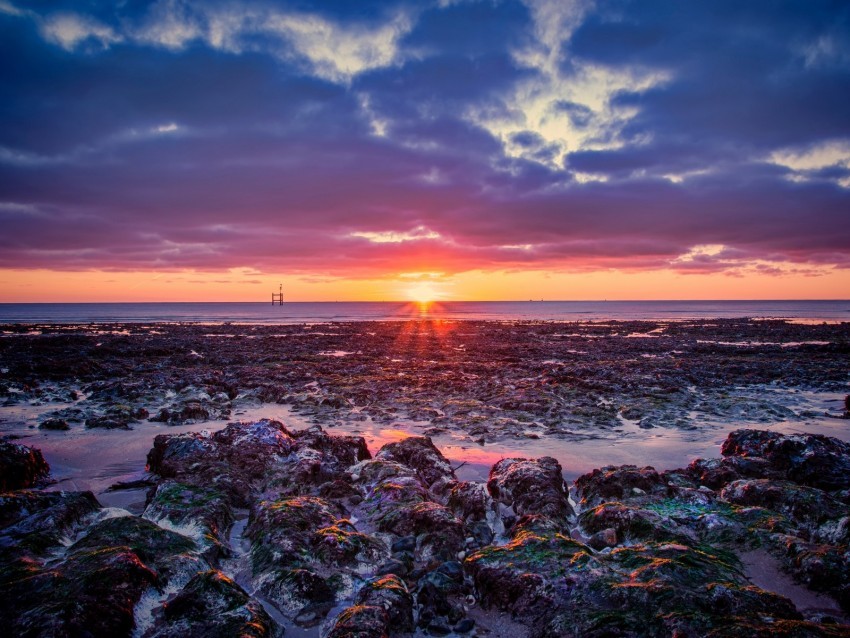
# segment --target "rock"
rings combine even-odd
[[[39,429],[59,431],[66,431],[70,429],[70,427],[67,422],[63,419],[59,418],[48,418],[39,424]]]
[[[184,423],[190,421],[203,421],[208,419],[210,415],[208,411],[203,407],[200,401],[189,400],[184,402],[179,413],[179,421]]]
[[[775,469],[782,473],[783,477],[800,484],[825,490],[840,490],[850,488],[850,444],[831,437],[813,434],[787,435],[766,431],[746,429],[735,431],[729,434],[721,449],[721,453],[726,456],[762,457]]]
[[[376,572],[376,576],[391,575],[402,577],[406,576],[410,571],[408,565],[399,560],[392,559],[378,566]]]
[[[557,521],[547,516],[536,514],[527,514],[516,519],[508,530],[508,537],[515,538],[524,532],[531,532],[537,534],[561,533],[566,531],[563,522]]]
[[[586,636],[601,635],[649,636],[674,635],[741,635],[734,629],[741,621],[768,616],[774,621],[801,619],[789,600],[749,585],[723,553],[714,554],[675,543],[645,543],[616,549],[606,554],[593,554],[586,546],[559,534],[540,535],[526,531],[506,546],[485,548],[471,555],[463,565],[473,581],[483,606],[510,613],[535,636],[554,635]],[[718,587],[723,587],[724,605],[719,604]]]
[[[47,477],[49,473],[49,466],[44,459],[40,450],[23,445],[4,441],[0,441],[0,491],[14,490],[32,487]]]
[[[845,612],[850,612],[850,554],[846,545],[838,546],[814,543],[789,535],[776,534],[770,537],[770,541],[783,559],[786,566],[797,579],[813,590],[827,593],[833,596]]]
[[[156,435],[153,446],[147,455],[147,465],[150,471],[167,478],[189,473],[189,467],[194,464],[215,459],[218,445],[209,437],[194,433],[175,435]]]
[[[167,523],[184,529],[194,527],[201,542],[211,544],[225,541],[224,534],[234,521],[234,515],[225,493],[221,489],[191,485],[168,479],[161,482],[149,496],[143,516],[147,519],[159,524]]]
[[[397,462],[375,459],[359,463],[350,469],[351,480],[360,485],[366,490],[371,490],[380,483],[387,480],[404,478],[413,480],[407,482],[416,485],[425,492],[426,488],[414,471],[410,468]]]
[[[342,611],[326,634],[324,634],[324,638],[388,638],[387,615],[385,610],[379,607],[358,605],[349,607]]]
[[[139,414],[147,414],[146,411],[140,412],[125,404],[109,404],[104,414],[96,415],[90,417],[85,420],[85,428],[91,428],[114,429],[131,429],[130,424],[137,421]]]
[[[320,426],[314,426],[305,430],[297,431],[294,435],[299,447],[309,447],[321,453],[325,465],[331,466],[329,469],[336,473],[346,470],[361,461],[372,459],[364,438],[360,436],[336,435],[327,434]]]
[[[309,562],[312,557],[313,534],[320,529],[334,526],[345,513],[341,507],[332,502],[313,497],[294,497],[273,501],[261,501],[252,509],[245,535],[253,541],[252,550],[252,562],[255,573],[280,564],[295,566]]]
[[[474,629],[475,625],[475,621],[473,619],[465,618],[460,621],[454,626],[453,630],[457,633],[461,634],[465,634],[470,632]]]
[[[456,622],[464,615],[464,610],[457,600],[462,591],[464,583],[462,569],[459,563],[452,561],[443,564],[437,569],[426,574],[419,580],[416,595],[416,600],[420,608],[419,621],[420,626],[426,626],[430,627],[434,624],[447,627]]]
[[[354,605],[344,610],[336,619],[327,634],[325,638],[378,638],[412,631],[414,627],[413,616],[413,599],[403,581],[394,575],[388,575],[368,581],[358,590]]]
[[[479,521],[472,524],[469,529],[473,543],[480,547],[491,544],[496,534],[486,521]]]
[[[377,565],[387,558],[389,553],[385,545],[379,539],[357,532],[351,524],[346,521],[340,521],[335,525],[322,528],[314,532],[311,542],[316,556],[321,562],[330,565],[339,566],[343,565],[352,567]]]
[[[430,635],[443,636],[450,634],[452,630],[451,626],[446,623],[439,620],[432,620],[427,627],[428,632]]]
[[[557,564],[569,565],[586,563],[590,556],[589,550],[579,543],[558,535],[542,536],[529,532],[523,532],[507,545],[487,547],[472,554],[464,561],[464,569],[471,576],[480,602],[485,606],[512,613],[525,623],[532,625],[544,624],[555,611],[556,601],[553,587],[549,580],[549,568]]]
[[[615,547],[618,543],[618,536],[616,528],[605,528],[596,532],[588,539],[587,544],[594,549],[601,550],[607,547]]]
[[[149,421],[154,422],[168,423],[171,418],[171,412],[166,408],[161,408],[158,413],[154,416],[149,417]]]
[[[782,478],[782,473],[775,470],[767,460],[760,457],[730,456],[725,458],[705,459],[695,459],[684,472],[694,480],[697,486],[702,485],[716,490],[722,488],[730,482],[745,478]]]
[[[346,500],[350,503],[357,504],[362,501],[362,496],[358,490],[346,480],[342,479],[336,479],[320,484],[316,490],[316,495],[322,498],[340,500]]]
[[[811,533],[815,532],[819,526],[830,520],[847,516],[850,512],[845,504],[819,489],[803,486],[787,481],[776,481],[765,479],[748,479],[734,481],[722,489],[720,496],[728,502],[740,505],[763,507],[784,514]]]
[[[14,569],[12,563],[21,566],[61,546],[65,537],[72,536],[85,520],[101,507],[92,492],[56,492],[20,491],[0,495],[0,568],[11,573]]]
[[[115,416],[107,415],[96,416],[85,419],[85,428],[118,429],[122,429],[127,430],[131,429],[129,424],[130,420]]]
[[[672,520],[664,517],[653,511],[616,502],[603,504],[582,513],[579,520],[582,527],[587,531],[593,533],[609,530],[615,530],[617,542],[650,540],[651,541],[685,541],[694,539],[694,534],[686,528],[682,528]]]
[[[161,618],[151,630],[145,632],[145,638],[230,638],[236,636],[243,638],[265,638],[276,635],[283,635],[282,628],[277,628],[260,603],[250,597],[239,585],[219,571],[210,570],[200,572],[193,576],[180,592],[164,604]]]
[[[428,561],[432,557],[446,559],[452,557],[463,548],[465,538],[463,525],[459,519],[455,518],[445,506],[429,501],[425,501],[413,504],[405,503],[388,510],[375,519],[379,530],[401,536],[416,536],[420,560]]]
[[[137,479],[126,481],[117,481],[109,486],[106,491],[109,492],[129,490],[135,490],[156,487],[157,485],[156,481],[149,478],[143,478],[141,479]]]
[[[145,591],[157,583],[157,576],[128,547],[109,546],[94,550],[74,551],[48,569],[33,568],[27,577],[9,582],[0,576],[0,616],[5,622],[4,630],[15,636],[91,636],[98,637],[129,636],[134,626],[134,608]]]
[[[337,593],[351,587],[355,578],[368,569],[388,558],[389,552],[384,544],[377,539],[358,533],[348,521],[342,518],[345,513],[342,507],[335,503],[314,497],[293,497],[274,501],[262,501],[252,509],[245,535],[252,541],[251,552],[252,568],[259,590],[278,605],[285,613],[294,615],[305,606],[317,603],[333,602]]]
[[[490,471],[487,487],[493,499],[513,508],[518,515],[531,514],[540,514],[562,522],[574,518],[574,512],[568,500],[568,494],[563,478],[560,464],[552,457],[543,457],[536,460],[517,458],[504,459],[495,464]]]
[[[455,483],[450,492],[448,500],[448,507],[462,520],[466,523],[485,520],[488,512],[495,508],[485,486],[480,483],[464,482]]]
[[[118,546],[129,548],[146,566],[155,572],[160,583],[164,584],[175,578],[208,567],[192,553],[196,550],[196,543],[184,536],[164,529],[144,519],[133,516],[125,516],[106,519],[97,523],[88,529],[85,535],[70,547],[71,553],[88,552],[96,552],[105,547]]]
[[[416,535],[411,535],[402,537],[393,542],[391,548],[393,553],[400,552],[411,552],[415,550],[416,546]]]
[[[295,448],[296,444],[290,433],[279,421],[262,420],[254,423],[231,423],[224,429],[209,436],[194,433],[175,435],[158,435],[154,440],[154,445],[147,457],[149,469],[165,478],[176,478],[185,483],[211,487],[224,491],[237,507],[246,507],[250,505],[252,492],[263,490],[266,482],[275,479],[271,469],[277,464],[279,458],[288,456]]]
[[[668,485],[653,467],[639,468],[630,464],[622,466],[607,466],[600,469],[596,469],[578,478],[575,483],[578,490],[582,497],[581,504],[587,508],[610,500],[628,500],[636,498],[640,499],[646,494],[654,495],[667,493]]]
[[[59,534],[65,533],[82,519],[98,510],[100,505],[92,492],[68,492],[20,491],[20,492],[0,494],[0,528],[6,533],[17,527],[22,528],[21,534],[29,534],[41,530],[49,530]]]
[[[320,488],[335,484],[348,478],[347,469],[361,458],[365,442],[361,437],[330,437],[319,430],[319,434],[308,437],[298,436],[295,449],[286,457],[277,461],[270,467],[269,485],[287,495],[302,495],[319,494]],[[353,496],[357,490],[350,489],[348,495]],[[338,438],[342,440],[330,442]]]
[[[378,452],[375,459],[385,461],[393,461],[413,469],[426,487],[430,487],[440,479],[448,478],[455,479],[454,473],[449,462],[435,446],[429,437],[409,437],[401,441],[384,445]]]
[[[293,435],[278,421],[262,420],[254,423],[231,423],[224,429],[208,437],[199,434],[163,435],[157,436],[147,458],[150,470],[168,478],[178,478],[184,483],[214,487],[225,492],[235,506],[249,507],[251,493],[272,489],[285,495],[316,495],[321,487],[348,478],[347,469],[369,455],[362,437],[332,437],[316,427]],[[351,498],[357,495],[355,491],[349,490]]]
[[[359,590],[354,604],[380,607],[386,610],[390,628],[395,631],[412,631],[414,626],[413,619],[413,599],[404,582],[396,576],[390,575],[368,581]]]

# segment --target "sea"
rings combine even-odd
[[[350,321],[386,321],[415,319],[533,321],[666,320],[732,318],[786,319],[810,323],[821,322],[850,322],[850,300],[655,301],[445,301],[425,303],[405,302],[287,302],[278,305],[258,302],[73,303],[0,303],[0,323],[144,323],[167,322],[259,324],[290,324]]]

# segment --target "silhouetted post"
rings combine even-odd
[[[282,305],[283,300],[282,289],[282,284],[280,284],[279,289],[279,293],[272,293],[272,304],[273,306],[276,302],[280,305]]]

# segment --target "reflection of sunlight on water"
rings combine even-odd
[[[410,431],[401,429],[391,429],[387,428],[369,432],[359,433],[365,439],[370,450],[373,454],[384,445],[402,440],[411,436],[412,434]],[[336,431],[336,428],[327,430],[330,432]]]
[[[454,430],[432,436],[434,443],[455,466],[466,463],[465,472],[475,466],[475,474],[458,474],[466,480],[486,480],[489,467],[503,458],[552,456],[561,463],[566,477],[571,480],[590,470],[607,465],[635,464],[639,466],[652,465],[659,470],[683,467],[696,457],[719,457],[721,444],[731,430],[748,427],[789,434],[808,432],[850,440],[850,424],[847,420],[823,417],[758,424],[741,420],[701,419],[696,430],[661,429],[641,430],[635,422],[625,421],[614,431],[599,432],[583,430],[564,438],[488,440],[483,446],[473,443],[462,431]],[[146,457],[156,435],[219,430],[234,420],[251,422],[266,418],[280,420],[289,430],[303,430],[315,424],[309,418],[292,411],[288,405],[268,404],[235,410],[231,419],[179,426],[147,422],[133,424],[133,430],[87,430],[80,424],[74,424],[69,432],[42,431],[35,428],[41,414],[64,406],[54,404],[41,406],[18,405],[0,407],[0,433],[18,435],[22,443],[40,448],[50,464],[55,478],[61,480],[49,489],[90,489],[99,494],[115,481],[136,478],[144,470]],[[421,436],[432,423],[400,419],[389,425],[366,420],[324,425],[329,434],[351,434],[364,437],[373,456],[385,444],[399,441],[409,436]],[[802,406],[821,414],[840,411],[844,397],[841,393],[800,392],[794,395]],[[412,333],[406,336],[414,343],[423,336]],[[430,333],[439,344],[440,334]],[[400,342],[402,349],[409,344]]]

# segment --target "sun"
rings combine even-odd
[[[438,296],[438,292],[430,285],[426,283],[419,283],[407,289],[407,296],[413,301],[420,304],[425,305],[429,304],[435,301]]]

